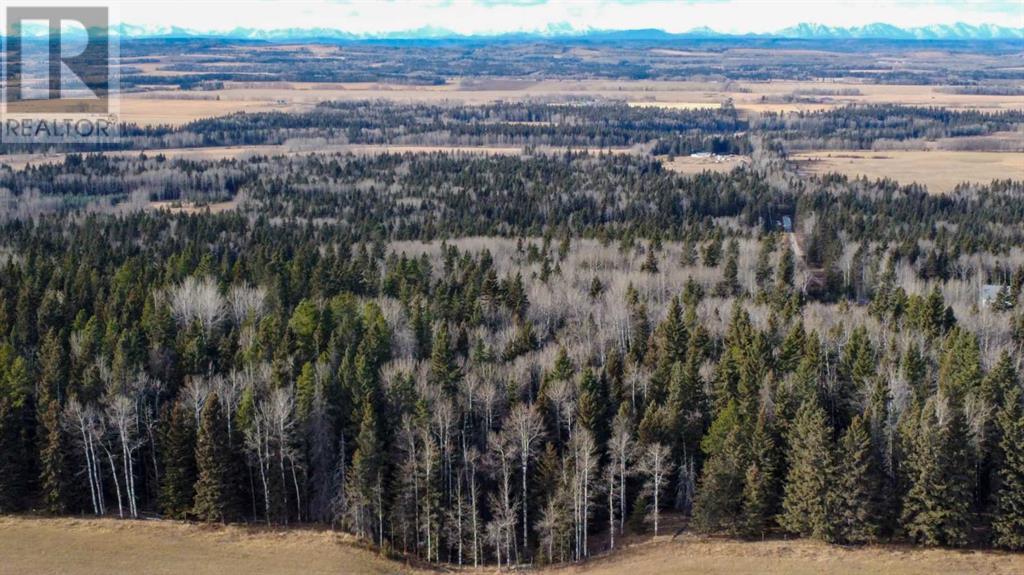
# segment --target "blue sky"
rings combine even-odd
[[[464,34],[480,34],[543,30],[568,25],[577,30],[657,28],[676,33],[704,26],[723,32],[769,32],[802,22],[849,27],[884,21],[904,28],[959,22],[1024,28],[1024,0],[667,0],[253,0],[116,0],[121,22],[156,27],[180,26],[205,31],[222,31],[237,27],[258,28],[332,28],[367,34],[416,29],[426,27],[441,28]]]

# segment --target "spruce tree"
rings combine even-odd
[[[659,270],[659,264],[658,259],[654,250],[649,248],[645,259],[640,268],[640,271],[651,274],[657,274]]]
[[[194,417],[183,402],[178,401],[166,414],[162,436],[161,452],[164,470],[161,479],[159,500],[161,508],[166,515],[173,518],[182,519],[192,510],[196,480],[196,439]]]
[[[447,393],[454,394],[455,390],[455,385],[461,376],[455,357],[455,353],[450,339],[448,325],[444,322],[440,322],[437,328],[433,339],[432,352],[430,360],[430,379],[431,383]]]
[[[726,431],[720,444],[704,465],[694,503],[694,522],[697,529],[704,532],[714,532],[721,531],[732,533],[740,531],[742,524],[742,510],[747,469],[744,464],[743,442],[737,425]]]
[[[24,479],[22,475],[22,462],[18,421],[16,417],[16,411],[6,397],[0,397],[0,513],[7,513],[20,508],[22,501],[22,489],[24,485]]]
[[[353,528],[364,537],[374,540],[376,533],[374,528],[377,518],[381,486],[381,449],[378,437],[376,411],[372,400],[368,396],[363,402],[363,412],[348,480],[346,492],[348,497],[349,513]]]
[[[972,471],[966,444],[968,433],[960,406],[949,398],[932,397],[921,411],[916,438],[912,438],[906,464],[911,485],[904,499],[901,522],[906,533],[912,540],[925,545],[962,545],[967,544],[970,524],[971,488]]]
[[[873,449],[871,436],[864,419],[856,415],[840,441],[836,483],[836,498],[837,538],[843,541],[858,543],[870,542],[878,537],[880,529],[879,495],[881,491],[880,471]]]
[[[196,463],[198,480],[195,485],[195,498],[192,512],[200,521],[215,522],[225,522],[230,519],[232,491],[234,484],[230,476],[231,466],[227,451],[228,443],[228,434],[226,422],[217,394],[213,393],[207,399],[203,409],[196,445]]]
[[[739,281],[739,270],[738,263],[739,251],[738,244],[734,238],[728,243],[727,255],[724,267],[722,279],[716,287],[717,294],[722,297],[732,297],[741,294],[741,287]]]
[[[1003,406],[997,419],[1002,437],[1000,444],[1003,455],[1002,465],[998,472],[999,480],[999,488],[996,494],[996,511],[993,523],[994,541],[995,545],[1017,551],[1024,549],[1024,410],[1021,403],[1022,393],[1019,387],[1015,385],[1006,392]]]
[[[750,442],[750,462],[745,472],[742,511],[742,526],[745,533],[749,536],[763,535],[770,526],[776,502],[776,485],[775,476],[777,466],[775,462],[774,442],[768,428],[767,417],[762,410]]]
[[[608,396],[606,387],[602,378],[595,375],[589,366],[582,374],[579,383],[578,414],[580,423],[592,433],[598,445],[603,445],[607,439],[609,431],[608,427],[609,419],[607,411],[608,407]]]
[[[67,438],[61,424],[61,412],[59,404],[54,400],[49,403],[41,423],[44,431],[43,444],[40,454],[41,473],[40,481],[46,508],[51,514],[63,514],[69,509],[71,486],[71,478],[68,466],[68,451]]]
[[[784,490],[783,511],[779,518],[780,525],[788,531],[804,536],[829,541],[833,540],[835,535],[835,523],[832,484],[835,478],[831,432],[827,425],[825,413],[813,399],[804,401],[799,410],[789,438],[790,450],[789,454],[790,464]]]

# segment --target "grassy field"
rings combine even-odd
[[[948,193],[960,182],[988,183],[994,179],[1024,179],[1024,153],[1006,152],[936,151],[840,151],[832,150],[801,153],[792,155],[804,172],[817,174],[835,172],[853,176],[863,175],[873,179],[888,177],[905,184],[914,182],[925,184],[932,193]]]
[[[706,157],[679,156],[670,160],[666,157],[660,157],[664,168],[684,174],[696,174],[706,171],[725,173],[741,165],[749,164],[749,158],[744,156],[718,156]]]
[[[277,530],[239,527],[205,527],[172,522],[133,522],[112,520],[12,518],[0,518],[0,575],[92,575],[126,573],[207,575],[308,574],[374,574],[434,572],[383,559],[372,551],[358,547],[350,537],[326,530],[308,529]],[[610,575],[628,572],[632,575],[749,574],[774,575],[834,574],[853,575],[884,573],[894,575],[930,575],[963,574],[1006,575],[1024,573],[1024,556],[994,552],[910,549],[903,547],[843,548],[805,541],[737,542],[684,535],[676,539],[665,537],[632,544],[622,551],[579,565],[536,571],[553,575]],[[483,573],[495,570],[464,570],[468,573]]]
[[[888,103],[996,111],[1008,109],[1024,109],[1024,99],[1002,96],[951,94],[943,86],[867,84],[850,80],[824,82],[806,81],[735,82],[726,84],[711,82],[637,80],[511,80],[497,78],[485,81],[454,78],[444,85],[428,86],[373,83],[251,83],[226,82],[224,88],[199,93],[162,90],[122,95],[121,119],[141,124],[181,124],[196,119],[242,111],[305,111],[321,101],[384,99],[398,102],[483,104],[503,100],[543,99],[556,101],[573,98],[604,98],[628,102],[632,105],[674,108],[715,108],[729,98],[741,112],[783,112],[827,109],[854,103]],[[788,97],[800,92],[839,93],[845,90],[857,91],[852,95],[804,95],[801,101],[787,101]]]

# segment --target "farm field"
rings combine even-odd
[[[799,153],[792,156],[803,172],[817,174],[836,172],[853,177],[862,175],[872,179],[890,178],[905,184],[916,182],[926,185],[932,193],[949,193],[960,182],[987,183],[995,179],[1019,179],[1024,176],[1024,153],[1004,152],[937,151],[840,151],[832,150]]]
[[[704,171],[719,172],[727,172],[739,166],[749,164],[749,158],[744,156],[716,156],[704,157],[680,156],[672,159],[661,157],[662,164],[666,168],[684,174],[696,174]]]
[[[196,93],[165,90],[124,94],[121,104],[122,119],[142,125],[170,124],[177,125],[197,119],[242,111],[303,111],[323,101],[386,100],[404,103],[424,103],[483,104],[504,100],[548,99],[553,101],[584,98],[598,98],[624,101],[636,106],[657,106],[676,109],[715,108],[729,98],[741,112],[750,113],[806,111],[828,109],[850,104],[896,104],[994,111],[1024,108],[1024,99],[1002,96],[951,94],[944,86],[921,85],[879,85],[850,80],[821,81],[713,82],[635,80],[521,80],[497,78],[485,81],[469,81],[455,78],[440,86],[396,85],[372,82],[360,83],[254,83],[226,82],[224,88]],[[793,102],[793,93],[805,95]]]
[[[30,575],[54,573],[84,575],[130,572],[157,574],[223,575],[271,573],[338,574],[426,573],[431,572],[386,559],[356,545],[351,537],[324,529],[272,529],[237,527],[205,527],[175,522],[133,522],[108,519],[47,519],[7,517],[0,519],[0,575]],[[919,550],[902,547],[841,548],[803,540],[789,541],[741,542],[684,535],[676,539],[666,536],[633,544],[616,555],[598,558],[584,564],[538,571],[551,575],[608,575],[620,573],[668,574],[795,575],[826,573],[841,575],[884,573],[895,575],[929,575],[962,574],[1010,575],[1024,570],[1024,556],[989,551]],[[468,574],[494,571],[464,569]]]

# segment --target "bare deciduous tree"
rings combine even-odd
[[[647,446],[640,460],[639,471],[648,477],[644,487],[652,496],[653,500],[648,517],[653,520],[655,537],[658,533],[660,506],[660,494],[666,482],[666,478],[672,474],[674,467],[670,460],[670,448],[659,443],[652,443]]]
[[[199,323],[203,330],[209,333],[213,332],[225,318],[227,313],[227,308],[214,280],[208,277],[200,278],[188,277],[179,285],[171,289],[169,297],[169,302],[173,316],[180,325],[189,325],[195,322]]]
[[[523,546],[524,550],[528,549],[528,493],[527,489],[528,469],[529,462],[536,448],[536,443],[543,435],[543,421],[535,405],[518,404],[510,413],[504,425],[511,427],[518,443],[517,447],[521,465],[523,522],[522,526]]]

